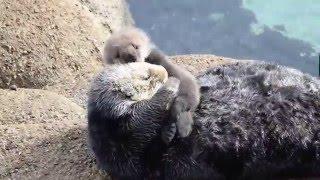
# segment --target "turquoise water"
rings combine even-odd
[[[272,62],[296,68],[314,75],[319,75],[318,53],[320,53],[320,0],[128,0],[132,14],[137,26],[145,30],[160,49],[170,55],[185,54],[211,54],[240,59],[254,59]]]
[[[272,29],[279,31],[285,35],[285,36],[302,40],[311,43],[313,48],[320,52],[320,0],[244,0],[243,5],[244,8],[248,9],[254,13],[258,22],[252,25],[252,29],[255,33],[259,33],[263,26],[267,26]],[[283,29],[279,29],[276,27],[283,27]]]

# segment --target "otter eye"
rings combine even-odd
[[[135,45],[136,44],[131,44],[135,49],[139,49],[139,46]]]

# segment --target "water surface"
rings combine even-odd
[[[256,59],[274,62],[285,65],[291,66],[314,75],[318,75],[318,53],[320,50],[320,0],[270,0],[266,1],[262,0],[129,0],[130,9],[138,27],[140,27],[146,31],[157,45],[169,55],[199,53],[212,54],[241,59]]]

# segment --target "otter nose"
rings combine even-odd
[[[131,62],[135,62],[137,60],[136,56],[132,54],[128,54],[128,60]]]

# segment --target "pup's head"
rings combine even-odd
[[[151,50],[152,44],[149,38],[146,33],[139,29],[134,27],[128,27],[124,29],[114,33],[107,41],[104,50],[104,59],[105,63],[110,64],[136,62],[143,62],[149,54]]]

